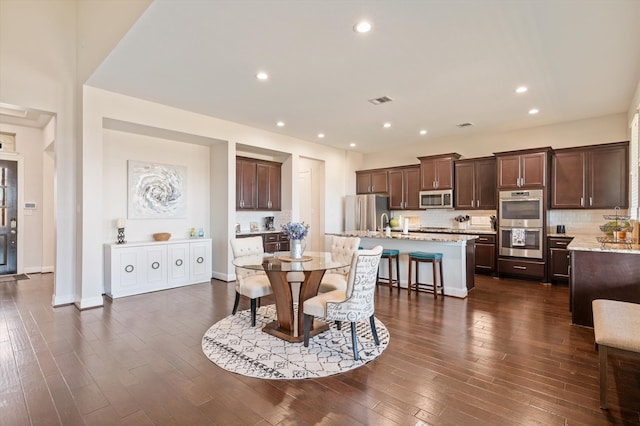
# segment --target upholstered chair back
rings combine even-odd
[[[255,237],[239,238],[231,239],[230,242],[234,258],[249,256],[253,256],[257,258],[256,263],[262,263],[262,257],[264,253],[262,237],[257,236]],[[264,271],[259,271],[251,270],[239,267],[235,268],[237,280],[239,285],[242,286],[242,280],[248,276],[257,275],[265,275]]]
[[[346,300],[338,302],[327,301],[326,306],[326,318],[332,320],[354,322],[371,317],[374,312],[374,296],[376,285],[378,268],[383,248],[379,245],[370,250],[356,250],[353,256],[347,281]]]
[[[331,241],[330,252],[334,255],[341,257],[351,258],[356,251],[357,253],[360,243],[360,237],[343,237],[335,235],[331,237]],[[331,273],[344,274],[346,275],[349,271],[349,267],[335,269],[330,271]]]

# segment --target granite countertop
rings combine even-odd
[[[403,234],[399,232],[392,232],[390,236],[386,236],[384,232],[366,231],[344,231],[346,232],[332,233],[327,233],[327,235],[333,235],[365,238],[388,239],[409,240],[435,242],[459,242],[472,240],[477,238],[477,235],[455,235],[444,233],[409,232],[409,234]]]
[[[637,243],[633,244],[630,242],[614,242],[612,237],[604,244],[598,240],[599,236],[601,238],[606,236],[603,234],[596,235],[592,234],[583,234],[581,235],[575,235],[574,238],[566,248],[570,250],[604,252],[622,253],[635,254],[640,254],[640,247]]]
[[[244,231],[236,232],[236,235],[257,235],[275,233],[280,233],[283,231],[279,230],[264,230],[252,231],[248,231]]]

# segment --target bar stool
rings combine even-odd
[[[397,284],[400,289],[399,272],[399,257],[400,251],[396,249],[384,249],[381,256],[381,259],[388,259],[388,277],[380,277],[379,270],[378,271],[376,284],[385,285],[389,286],[390,290],[392,289],[394,284]],[[392,267],[394,258],[395,260],[395,280],[393,277],[393,267]]]
[[[417,251],[408,253],[409,262],[408,269],[408,293],[409,297],[413,288],[416,291],[424,290],[425,291],[433,291],[434,299],[437,299],[438,285],[441,289],[442,295],[444,295],[443,274],[442,260],[443,256],[442,253],[432,253]],[[419,283],[419,264],[422,262],[427,262],[432,264],[433,276],[433,284]],[[416,282],[412,284],[412,266],[413,262],[416,262]],[[437,283],[436,264],[439,264],[440,278]]]

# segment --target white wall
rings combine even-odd
[[[454,152],[461,154],[463,158],[472,158],[486,156],[498,152],[550,146],[557,149],[568,147],[624,141],[629,141],[629,130],[626,113],[532,128],[509,132],[452,137],[436,139],[425,139],[424,143],[405,146],[401,151],[396,148],[370,154],[365,154],[361,169],[365,169],[412,164],[419,164],[416,157]]]
[[[103,155],[103,198],[102,233],[105,243],[116,241],[117,231],[115,223],[118,218],[127,218],[127,180],[129,160],[183,166],[187,168],[186,183],[186,197],[188,205],[187,218],[165,219],[127,219],[125,233],[127,242],[150,241],[154,232],[170,232],[173,239],[188,238],[190,228],[203,228],[206,236],[210,236],[209,173],[209,147],[157,138],[118,131],[105,129],[103,133],[104,150]]]
[[[268,150],[289,155],[282,166],[283,181],[291,182],[290,187],[283,188],[283,204],[291,207],[292,220],[296,218],[300,198],[296,187],[300,158],[309,158],[324,162],[327,171],[322,186],[327,189],[322,205],[326,232],[340,231],[342,226],[342,198],[345,192],[346,160],[345,151],[332,148],[206,116],[85,86],[84,90],[82,200],[83,219],[81,299],[79,303],[80,307],[87,307],[98,303],[103,288],[102,263],[102,245],[105,241],[103,224],[117,216],[105,216],[106,202],[95,188],[106,188],[105,181],[111,179],[104,160],[111,136],[103,124],[105,120],[128,122],[138,126],[144,126],[189,135],[199,140],[208,139],[215,145],[211,155],[211,188],[201,193],[203,197],[211,196],[211,209],[205,213],[211,217],[214,254],[213,263],[213,276],[222,279],[230,279],[233,275],[228,241],[235,235],[235,164],[236,144],[261,150]]]

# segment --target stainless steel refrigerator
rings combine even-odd
[[[386,225],[389,218],[389,199],[388,195],[372,194],[364,195],[350,195],[345,197],[345,231],[351,231],[355,230],[366,231],[375,231]],[[382,213],[387,214],[383,224]]]

